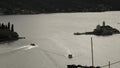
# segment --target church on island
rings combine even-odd
[[[75,35],[93,35],[102,36],[106,36],[116,34],[120,34],[120,31],[117,29],[105,24],[105,21],[103,21],[102,27],[101,25],[97,25],[95,29],[93,30],[94,31],[81,33],[77,32],[73,34]]]

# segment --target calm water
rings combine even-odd
[[[69,64],[76,64],[87,65],[91,65],[91,61],[90,44],[90,38],[93,37],[94,45],[94,55],[95,65],[98,66],[96,65],[102,66],[108,64],[108,61],[115,62],[120,60],[120,35],[116,35],[104,37],[99,37],[91,35],[87,35],[75,36],[72,34],[75,32],[80,32],[91,31],[95,28],[97,24],[102,24],[102,21],[106,21],[106,24],[108,24],[120,30],[120,20],[120,12],[105,12],[103,13],[67,13],[53,14],[49,14],[29,15],[18,15],[0,16],[0,21],[6,23],[10,21],[11,23],[15,25],[15,31],[19,33],[20,36],[26,37],[26,39],[16,41],[9,43],[11,42],[1,43],[0,46],[0,67],[3,68],[67,68],[66,65]],[[31,48],[29,48],[29,44],[32,43],[38,44],[37,45],[37,47]],[[112,65],[111,68],[120,68],[119,62],[118,64]],[[67,56],[69,54],[73,54],[73,59],[68,59]]]

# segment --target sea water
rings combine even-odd
[[[1,15],[0,18],[0,22],[2,23],[6,23],[11,22],[11,24],[14,24],[15,31],[18,32],[19,36],[24,37],[26,37],[26,39],[21,39],[16,41],[10,42],[1,42],[0,45],[0,67],[3,68],[67,68],[67,65],[70,64],[82,65],[85,66],[85,65],[90,66],[91,64],[91,42],[90,38],[92,37],[93,39],[94,53],[94,65],[97,66],[102,66],[107,65],[109,61],[112,63],[119,61],[120,61],[120,35],[118,34],[110,36],[102,36],[86,35],[82,35],[76,36],[72,34],[75,32],[80,32],[93,31],[93,30],[98,24],[102,25],[102,22],[105,21],[107,26],[108,25],[109,25],[120,30],[120,11],[115,11],[117,12],[104,12],[84,13],[64,13],[46,14],[26,15]],[[115,63],[117,64],[111,65],[111,68],[120,68],[120,63]],[[34,47],[31,47],[30,44],[34,43],[38,46]],[[68,56],[70,54],[74,55],[72,59],[69,59]]]

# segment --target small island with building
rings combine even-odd
[[[101,26],[102,25],[97,25],[95,29],[93,30],[94,31],[81,33],[77,32],[73,34],[76,35],[93,35],[102,36],[106,36],[116,34],[120,34],[120,31],[118,29],[114,28],[109,25],[107,25],[106,26],[105,21],[103,21],[103,25]]]
[[[5,23],[0,23],[0,42],[3,41],[7,41],[18,40],[19,38],[19,37],[18,33],[14,31],[14,25],[12,23],[11,25],[9,21],[7,25],[3,24]]]

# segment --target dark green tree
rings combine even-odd
[[[0,30],[2,26],[0,22]]]
[[[10,31],[10,22],[8,22],[8,28]]]
[[[2,27],[0,28],[4,29],[4,24],[2,22]]]
[[[14,25],[12,23],[11,30],[13,33],[14,31]]]

